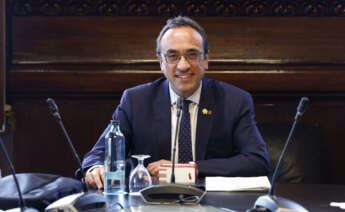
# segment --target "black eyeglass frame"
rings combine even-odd
[[[167,64],[178,64],[183,56],[189,63],[193,63],[200,62],[202,56],[203,58],[204,56],[204,52],[197,50],[193,50],[191,51],[187,51],[186,53],[182,54],[181,54],[178,52],[174,52],[162,54],[163,55],[165,60]],[[169,58],[169,56],[175,56],[175,58]]]

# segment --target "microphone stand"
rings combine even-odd
[[[74,157],[78,164],[81,171],[82,179],[81,181],[83,186],[83,192],[66,196],[54,202],[48,206],[45,210],[47,212],[57,212],[66,211],[66,212],[78,210],[100,209],[104,209],[106,206],[106,198],[102,195],[97,193],[89,192],[87,186],[85,182],[85,174],[81,164],[80,158],[79,157],[63,124],[61,116],[59,113],[58,108],[54,100],[48,97],[47,101],[48,107],[52,115],[56,120],[60,126],[69,145],[69,147],[72,151]]]
[[[11,171],[11,173],[13,177],[15,184],[16,187],[18,192],[19,200],[19,208],[13,209],[11,209],[11,211],[15,211],[30,212],[37,212],[39,211],[33,208],[30,208],[26,207],[25,203],[23,199],[22,193],[20,189],[18,181],[15,173],[16,173],[13,165],[11,161],[5,146],[0,135],[0,142],[1,148],[5,156]]]
[[[84,181],[85,177],[84,169],[82,168],[81,161],[75,149],[63,123],[62,120],[61,116],[58,110],[58,108],[54,100],[50,98],[48,98],[47,101],[49,109],[52,115],[56,120],[60,126],[67,141],[70,149],[71,149],[73,156],[81,170],[82,181]],[[85,182],[82,183],[83,187],[83,191],[85,192],[88,192],[88,190]]]
[[[174,142],[173,154],[172,163],[172,169],[170,183],[175,184],[175,170],[176,158],[176,154],[177,136],[179,135],[180,127],[180,117],[182,106],[182,102],[181,98],[178,98],[177,103],[176,123],[175,137]]]
[[[297,108],[297,112],[295,116],[294,121],[283,149],[277,164],[272,178],[272,184],[270,189],[267,195],[261,196],[257,199],[254,205],[254,209],[250,209],[247,211],[262,211],[259,209],[266,209],[271,212],[279,211],[283,211],[308,212],[304,207],[297,203],[291,200],[286,199],[281,197],[277,197],[274,193],[275,189],[276,178],[278,174],[279,170],[289,144],[297,123],[299,119],[305,111],[308,105],[309,99],[306,97],[302,97]]]

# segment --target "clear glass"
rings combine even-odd
[[[139,194],[139,191],[143,189],[152,185],[152,180],[150,175],[147,169],[145,168],[144,163],[144,159],[148,158],[151,156],[149,155],[132,155],[131,157],[135,158],[138,160],[138,164],[136,168],[130,173],[129,188],[130,193],[134,195]]]

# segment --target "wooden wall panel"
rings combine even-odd
[[[163,22],[163,18],[149,17],[13,17],[13,27],[13,63],[9,77],[9,83],[10,92],[36,95],[42,90],[56,92],[65,92],[83,95],[84,92],[110,92],[120,94],[126,87],[149,81],[161,75],[155,53],[155,39]],[[345,47],[343,39],[345,35],[345,18],[339,18],[209,18],[197,18],[209,33],[209,38],[211,46],[209,76],[234,84],[250,91],[271,92],[303,91],[314,92],[322,92],[345,91]]]
[[[155,40],[166,18],[154,17],[83,17],[13,17],[13,63],[22,64],[64,62],[78,63],[93,62],[104,62],[102,63],[149,61],[156,60],[155,49]],[[196,18],[208,33],[211,50],[211,60],[243,63],[274,64],[293,64],[297,63],[308,64],[345,64],[345,57],[341,54],[334,54],[345,51],[345,47],[342,40],[345,35],[345,23],[344,18],[309,18],[305,17],[295,18],[226,18],[205,17]]]
[[[155,20],[158,18],[141,18],[129,17],[125,18],[117,17],[43,17],[13,17],[13,24],[17,26],[13,30],[14,45],[13,60],[14,63],[70,62],[112,62],[120,60],[127,60],[131,61],[136,60],[155,59],[155,42],[154,38],[158,35],[160,28],[164,22]]]

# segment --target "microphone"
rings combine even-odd
[[[11,173],[13,177],[17,191],[18,191],[19,201],[19,208],[11,209],[9,209],[13,212],[17,211],[26,212],[38,212],[38,210],[36,209],[27,207],[23,199],[23,198],[19,185],[14,167],[9,157],[8,153],[4,144],[0,136],[0,142],[1,148],[5,156],[7,161],[10,168]]]
[[[309,105],[309,99],[306,97],[301,97],[294,120],[293,124],[291,128],[283,149],[277,164],[275,168],[274,173],[272,179],[272,185],[267,195],[261,196],[258,198],[254,204],[254,208],[247,210],[248,211],[268,211],[272,212],[279,211],[288,211],[305,212],[309,211],[299,204],[291,200],[286,199],[281,197],[277,197],[274,193],[275,189],[276,178],[280,168],[281,164],[286,152],[288,146],[295,129],[297,123],[300,118],[304,113]]]
[[[308,107],[309,105],[309,99],[306,97],[302,97],[297,108],[297,111],[295,116],[295,120],[298,120],[304,113]]]
[[[104,209],[106,206],[106,199],[103,195],[96,193],[92,192],[88,192],[87,186],[85,182],[85,174],[81,164],[81,161],[63,124],[61,116],[59,113],[58,107],[55,102],[52,98],[48,98],[46,101],[51,114],[56,120],[60,126],[62,130],[72,152],[74,158],[77,162],[81,171],[82,179],[81,181],[83,186],[83,192],[66,196],[54,202],[48,206],[45,210],[46,212],[77,211],[96,209]]]
[[[182,101],[180,97],[177,100],[176,120],[175,138],[174,141],[173,155],[172,164],[172,169],[170,182],[173,184],[175,183],[175,173],[176,155],[176,151],[177,139],[180,129],[180,116],[182,108]]]
[[[180,116],[182,108],[182,100],[180,97],[177,99],[176,122],[175,137],[173,146],[173,150],[172,169],[170,181],[171,184],[159,185],[154,185],[147,188],[141,189],[140,193],[145,202],[149,204],[174,204],[178,203],[185,204],[194,205],[199,203],[205,194],[206,192],[194,187],[189,185],[175,184],[175,167],[176,161],[175,157],[176,153],[177,138],[180,130]]]
[[[56,120],[60,123],[61,120],[62,122],[62,119],[59,113],[58,107],[53,99],[49,98],[47,100],[48,108],[51,113]],[[69,137],[67,138],[69,139],[67,139],[69,143],[71,143]],[[79,159],[78,155],[77,158]]]

